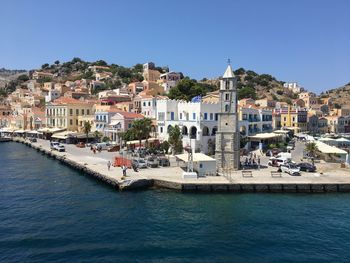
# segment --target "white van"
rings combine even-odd
[[[101,149],[102,150],[108,150],[108,149],[110,145],[109,143],[99,143],[95,144],[95,149],[97,150]]]
[[[269,159],[268,164],[269,166],[280,167],[282,165],[284,165],[292,161],[291,160],[290,158],[282,157],[273,157]]]

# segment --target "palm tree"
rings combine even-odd
[[[133,121],[132,127],[131,129],[133,136],[139,140],[139,145],[141,148],[141,143],[142,139],[146,139],[147,140],[151,131],[152,120],[148,118],[143,118],[145,119],[140,119]]]
[[[182,151],[182,136],[181,131],[178,125],[175,125],[173,128],[172,125],[169,129],[169,137],[168,141],[172,147],[173,151],[173,154],[178,153]]]
[[[91,130],[91,126],[90,122],[86,121],[84,121],[84,125],[83,128],[84,132],[86,135],[86,142],[88,142],[88,136]]]
[[[149,118],[144,118],[143,121],[144,126],[143,130],[144,136],[146,140],[146,144],[148,147],[148,140],[150,136],[150,134],[152,130],[152,120]]]
[[[144,126],[143,119],[140,119],[133,121],[131,130],[134,137],[139,140],[139,147],[141,147],[141,142],[143,138],[144,134],[144,130],[143,132]]]
[[[310,142],[306,144],[306,148],[305,148],[306,150],[312,158],[312,162],[314,166],[314,158],[316,155],[317,150],[318,152],[318,148],[315,142]]]
[[[97,131],[94,131],[94,134],[95,140],[99,142],[99,141],[102,136],[102,135],[99,131],[95,130]]]

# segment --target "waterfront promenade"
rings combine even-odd
[[[151,185],[161,187],[182,190],[213,191],[263,191],[287,191],[300,191],[313,192],[312,185],[318,191],[350,191],[350,168],[340,168],[340,164],[321,163],[317,163],[318,173],[310,173],[302,172],[300,176],[292,176],[282,172],[280,177],[271,177],[271,171],[276,171],[276,168],[265,166],[259,170],[252,170],[252,177],[242,177],[242,171],[228,173],[223,176],[211,176],[195,179],[183,179],[182,176],[183,169],[176,165],[174,157],[170,157],[172,167],[147,168],[138,170],[140,171],[135,173],[132,169],[128,169],[126,178],[122,179],[122,171],[120,167],[112,167],[108,171],[107,162],[109,161],[113,162],[115,156],[120,153],[103,151],[95,154],[88,148],[79,148],[74,145],[65,145],[66,152],[51,151],[49,141],[39,139],[35,144],[25,140],[25,143],[35,148],[43,149],[46,152],[74,163],[80,167],[84,167],[102,177],[104,181],[111,183],[115,186],[122,187],[126,181],[128,185],[137,185],[129,188],[149,187]],[[262,156],[262,164],[266,163],[268,158]],[[297,150],[294,154],[296,159],[300,157]],[[24,142],[23,138],[16,141]],[[140,184],[136,183],[144,182]]]

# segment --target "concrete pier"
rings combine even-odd
[[[284,175],[280,178],[271,178],[267,172],[256,171],[258,174],[251,178],[243,178],[239,172],[232,174],[230,180],[222,176],[211,176],[204,178],[185,180],[181,178],[181,169],[177,167],[151,168],[143,170],[138,173],[130,171],[128,177],[122,179],[120,167],[114,167],[109,171],[106,165],[107,160],[94,156],[86,158],[65,152],[52,151],[47,144],[34,143],[20,138],[14,138],[13,141],[22,143],[28,146],[77,170],[111,186],[116,189],[123,190],[132,190],[145,189],[153,187],[157,188],[170,189],[183,192],[224,193],[315,193],[350,192],[350,174],[349,169],[342,170],[343,175],[336,171],[334,176],[328,174],[321,176],[313,176],[308,174],[303,177],[292,177],[288,175]],[[100,161],[95,161],[100,158]]]

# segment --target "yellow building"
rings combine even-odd
[[[307,111],[305,110],[295,109],[291,109],[291,107],[287,107],[289,108],[283,108],[279,110],[280,114],[281,123],[281,127],[292,129],[296,132],[304,132],[308,130],[307,115]]]
[[[96,130],[95,125],[95,115],[82,115],[78,116],[78,131],[84,133],[84,126],[85,122],[86,122],[90,123],[91,127],[91,132],[94,132]]]
[[[52,128],[61,128],[66,129],[69,131],[79,131],[79,116],[89,116],[94,114],[94,102],[82,101],[71,98],[61,97],[53,102],[47,103],[46,106],[46,123],[47,127]]]

